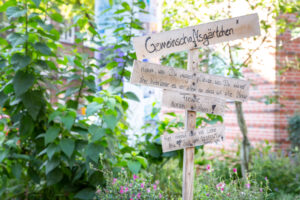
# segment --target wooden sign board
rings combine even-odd
[[[220,99],[209,97],[202,96],[194,94],[186,93],[179,93],[174,91],[168,90],[164,90],[163,92],[162,101],[162,105],[165,106],[180,109],[195,111],[219,115],[223,115],[225,108],[226,104],[226,100]]]
[[[185,131],[172,134],[165,134],[161,136],[162,146],[163,152],[167,152],[181,149],[189,147],[193,147],[202,145],[210,143],[222,141],[224,137],[225,126],[223,125],[213,125],[213,126],[197,129],[198,130]]]
[[[176,52],[192,49],[219,43],[243,38],[258,35],[260,35],[260,30],[259,19],[257,14],[251,14],[247,15],[213,22],[201,24],[181,29],[174,30],[140,37],[133,38],[133,44],[137,54],[137,58],[140,60],[147,58],[152,58],[161,56]]]
[[[244,101],[247,99],[249,91],[249,82],[242,80],[232,78],[228,78],[224,77],[197,72],[187,71],[187,70],[170,67],[163,66],[158,64],[151,63],[147,63],[134,60],[134,67],[131,76],[130,82],[134,84],[142,84],[142,85],[158,87],[164,89],[174,90],[180,92],[187,93],[200,94],[200,95],[233,100],[238,101]]]

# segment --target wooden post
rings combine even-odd
[[[194,173],[194,147],[184,148],[183,170],[183,183],[182,194],[183,200],[192,200],[193,198]],[[198,49],[193,49],[188,51],[188,64],[187,69],[191,71],[195,71],[198,70],[199,60],[198,55],[199,57],[199,53]],[[185,125],[185,129],[187,130],[191,130],[195,129],[196,125],[196,112],[194,111],[190,111],[186,110]]]

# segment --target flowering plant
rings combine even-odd
[[[127,173],[125,169],[123,169],[119,172],[117,177],[113,177],[113,172],[104,172],[105,180],[107,180],[106,186],[107,187],[103,188],[99,186],[96,192],[97,199],[104,200],[117,200],[121,199],[128,200],[134,200],[138,199],[142,200],[147,199],[165,199],[164,194],[161,190],[159,186],[159,181],[155,181],[154,183],[151,183],[147,180],[151,180],[152,175],[147,174],[147,179],[139,176],[143,176],[134,174],[131,176]]]
[[[236,199],[237,200],[241,199],[246,200],[255,200],[268,199],[269,195],[269,183],[267,177],[263,182],[257,183],[254,178],[249,174],[246,179],[239,178],[236,168],[229,169],[229,179],[224,180],[217,175],[219,173],[214,173],[219,169],[213,169],[212,165],[207,165],[205,172],[201,172],[197,177],[195,181],[195,190],[194,199],[208,200],[212,199],[219,200],[232,200]]]

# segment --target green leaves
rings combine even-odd
[[[55,126],[51,126],[47,131],[45,135],[45,145],[54,141],[58,135],[60,131],[60,128]]]
[[[41,0],[32,0],[36,6],[37,7],[39,7]]]
[[[131,172],[135,174],[138,174],[139,170],[140,172],[141,167],[141,163],[137,161],[128,161],[127,164],[128,167]]]
[[[136,96],[137,95],[132,92],[127,92],[123,95],[127,98],[138,102],[140,101],[138,97]]]
[[[89,158],[95,162],[97,162],[97,161],[99,158],[99,154],[104,151],[104,149],[102,145],[94,143],[89,143],[86,150],[86,153]]]
[[[130,11],[131,9],[128,3],[126,2],[124,2],[123,1],[122,6],[125,10]]]
[[[49,159],[53,159],[52,158],[55,153],[59,151],[59,147],[55,144],[53,144],[53,143],[49,145],[46,150],[47,154],[49,158]]]
[[[92,142],[94,142],[102,138],[105,134],[105,129],[104,129],[100,127],[95,125],[91,125],[89,128],[89,131],[92,135]]]
[[[100,110],[103,106],[102,105],[97,103],[98,102],[92,102],[92,103],[88,105],[86,111],[86,115],[89,116]]]
[[[62,139],[59,144],[62,151],[70,158],[73,152],[75,147],[75,143],[74,140],[70,139]]]
[[[52,19],[57,22],[62,23],[63,22],[63,18],[61,14],[57,13],[54,13],[50,15],[51,19]]]
[[[7,38],[7,39],[11,44],[14,48],[15,47],[19,45],[24,44],[28,39],[28,35],[17,33],[14,32],[14,33],[9,34]]]
[[[30,63],[31,59],[29,56],[20,54],[21,53],[17,53],[13,55],[11,59],[11,63],[16,70],[16,71],[25,67]]]
[[[22,178],[21,177],[22,169],[22,165],[18,163],[17,163],[13,165],[11,170],[12,170],[13,175],[18,179]]]
[[[75,197],[76,198],[86,200],[92,200],[94,198],[95,194],[95,190],[94,190],[91,188],[87,188],[83,189],[76,194]]]
[[[60,159],[56,157],[51,158],[53,159],[47,161],[46,166],[46,174],[47,174],[57,167],[60,163]]]
[[[104,115],[103,118],[104,122],[106,123],[107,127],[113,130],[115,127],[118,121],[116,116],[115,116],[111,114],[107,115]]]
[[[23,71],[19,70],[16,74],[13,80],[13,85],[16,95],[19,96],[23,94],[33,85],[35,78],[33,74]]]
[[[42,107],[43,103],[43,101],[42,96],[43,96],[41,91],[36,90],[34,91],[29,91],[22,95],[21,98],[24,105],[27,110],[27,111],[35,121]]]
[[[33,45],[36,50],[45,55],[46,55],[50,56],[52,53],[50,49],[45,43],[38,42]]]
[[[23,9],[19,7],[14,7],[16,6],[7,8],[6,13],[7,16],[9,20],[13,18],[15,18],[23,16],[26,14],[26,9]]]
[[[61,117],[61,120],[67,130],[70,130],[73,125],[75,121],[75,116],[71,115],[72,114],[68,114],[65,116]]]
[[[63,177],[63,174],[59,168],[56,168],[56,169],[47,174],[46,178],[47,180],[47,185],[50,186],[55,184],[61,181]]]

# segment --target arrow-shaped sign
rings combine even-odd
[[[226,104],[225,100],[209,97],[202,96],[194,94],[186,93],[181,93],[174,91],[168,90],[164,90],[163,92],[162,101],[162,105],[165,106],[180,109],[195,111],[219,115],[223,115],[223,114],[225,110],[225,104]]]
[[[181,29],[158,33],[150,35],[139,37],[133,38],[133,44],[137,54],[137,58],[140,60],[147,58],[151,58],[166,55],[171,53],[176,52],[192,49],[219,43],[243,38],[258,35],[260,35],[259,19],[257,14],[252,14],[248,15],[213,22],[201,24]]]
[[[199,72],[194,72],[176,68],[163,66],[158,64],[151,63],[147,63],[135,60],[134,62],[134,66],[130,81],[131,83],[162,88],[176,91],[186,93],[200,94],[200,95],[213,97],[225,99],[229,99],[237,101],[244,101],[247,99],[249,91],[249,84],[247,81],[231,78],[222,77],[222,76],[211,75]]]
[[[185,148],[188,147],[193,147],[206,144],[215,142],[222,141],[224,136],[225,126],[223,125],[214,125],[209,127],[201,128],[195,130],[179,132],[171,134],[165,134],[161,136],[162,145],[163,151],[164,152],[172,151]]]

